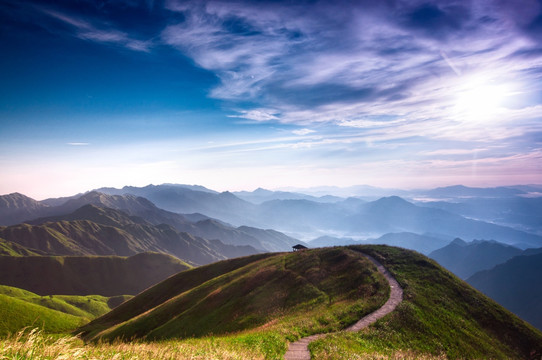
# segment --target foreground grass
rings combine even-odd
[[[310,348],[313,358],[321,359],[416,358],[428,357],[456,359],[519,359],[540,358],[542,351],[542,333],[528,324],[524,322],[429,259],[415,252],[384,246],[358,246],[350,248],[372,255],[390,271],[402,286],[404,291],[404,300],[394,312],[380,320],[372,326],[357,333],[340,333],[332,335],[311,344]]]
[[[179,359],[206,359],[227,360],[250,359],[260,360],[267,357],[251,347],[249,343],[237,338],[219,338],[189,339],[181,342],[177,341],[151,342],[146,343],[138,342],[125,343],[121,342],[113,343],[85,344],[79,338],[71,336],[57,337],[46,335],[35,329],[31,331],[21,332],[15,336],[0,340],[0,359],[29,359],[38,360],[53,359],[57,360],[66,359],[125,359],[154,360]]]

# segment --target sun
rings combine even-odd
[[[502,84],[498,84],[494,82],[481,79],[472,79],[461,84],[458,89],[455,101],[455,111],[457,116],[465,121],[476,123],[484,123],[498,120],[498,116],[503,110],[505,99],[510,93],[510,89],[508,85]]]

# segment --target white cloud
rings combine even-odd
[[[316,131],[311,129],[305,128],[301,129],[295,130],[292,131],[293,134],[302,136],[307,135],[313,133],[317,132]]]
[[[239,114],[235,115],[228,115],[228,117],[235,118],[241,118],[261,122],[279,120],[277,116],[278,114],[276,110],[268,109],[256,109],[252,110],[238,110]]]

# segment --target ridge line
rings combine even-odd
[[[398,305],[403,299],[403,291],[396,279],[392,276],[386,268],[374,258],[364,253],[360,253],[372,262],[377,268],[378,272],[382,274],[386,279],[390,287],[390,296],[384,305],[378,309],[363,317],[354,324],[353,324],[342,331],[356,332],[372,324],[381,318],[395,310]],[[295,342],[289,344],[287,352],[285,353],[284,360],[310,360],[311,358],[308,348],[309,343],[331,333],[321,333],[302,338]]]

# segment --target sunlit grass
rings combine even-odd
[[[330,305],[317,305],[310,311],[300,314],[285,314],[258,328],[222,336],[211,336],[178,340],[121,342],[123,341],[89,343],[85,344],[80,338],[73,336],[46,334],[37,329],[22,331],[15,335],[0,340],[0,359],[150,359],[282,359],[290,341],[315,333],[338,331],[361,316],[378,308],[385,297],[374,297],[371,301],[361,300],[344,301]]]
[[[249,346],[242,341],[238,341],[234,338],[217,338],[211,337],[199,339],[189,339],[181,341],[147,342],[117,342],[113,343],[85,344],[79,338],[72,336],[57,337],[50,335],[46,335],[35,329],[30,331],[22,331],[14,336],[0,340],[0,359],[53,359],[57,360],[66,359],[132,359],[149,360],[154,359],[158,360],[175,359],[212,359],[223,360],[246,359],[265,359],[265,356],[256,349]]]
[[[365,246],[361,247],[350,247],[369,254],[379,260],[394,276],[402,286],[404,293],[404,300],[392,313],[378,321],[373,325],[357,333],[337,333],[311,343],[309,348],[314,358],[337,360],[395,358],[413,358],[486,359],[516,359],[539,358],[542,351],[542,333],[509,312],[427,258],[414,252],[386,246]]]

